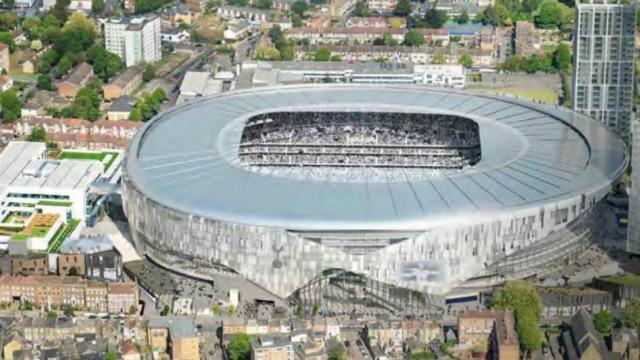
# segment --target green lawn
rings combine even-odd
[[[39,202],[38,200],[38,205],[49,206],[54,206],[67,207],[72,205],[72,202],[67,200],[40,200]]]
[[[64,225],[59,228],[50,241],[48,247],[47,252],[52,253],[57,253],[60,247],[64,241],[75,229],[79,224],[79,220],[73,219]]]
[[[14,234],[10,237],[14,240],[25,241],[30,238],[30,235],[28,234],[20,233],[16,233],[18,234]]]
[[[112,152],[108,151],[100,152],[89,152],[67,151],[66,150],[61,152],[58,158],[61,159],[87,160],[94,160],[102,162],[107,155],[112,155],[110,160],[104,164],[104,171],[107,171],[111,166],[119,154],[118,152]]]
[[[45,237],[49,231],[50,229],[50,227],[40,226],[35,226],[32,231],[31,234],[32,236],[37,237]]]
[[[503,88],[491,88],[471,87],[466,89],[471,92],[494,94],[503,94],[515,96],[526,100],[539,101],[552,104],[559,104],[559,94],[553,89],[529,88],[515,88],[511,87]]]
[[[640,288],[640,275],[622,275],[620,276],[616,276],[604,277],[601,279],[608,281],[619,284],[631,286]]]

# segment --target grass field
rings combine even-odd
[[[559,104],[559,94],[553,89],[531,88],[515,88],[511,87],[505,88],[489,88],[471,87],[466,89],[467,90],[472,92],[492,94],[502,94],[514,96],[527,100],[539,101],[551,104]]]
[[[605,280],[616,283],[640,288],[640,275],[623,275],[619,276],[614,276],[602,278]]]
[[[90,160],[96,160],[102,162],[107,155],[112,155],[110,160],[104,164],[104,171],[107,171],[113,163],[119,154],[118,152],[111,152],[107,151],[103,152],[86,152],[68,151],[64,150],[66,151],[62,151],[58,157],[60,159]]]
[[[49,206],[54,206],[67,207],[72,205],[72,201],[62,200],[40,200],[39,202],[38,200],[38,205]]]
[[[57,253],[64,241],[75,229],[79,224],[79,220],[73,219],[64,225],[59,228],[50,241],[48,247],[47,252],[52,253]]]

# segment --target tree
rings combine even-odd
[[[33,129],[31,133],[27,138],[27,141],[34,142],[46,142],[46,132],[45,128],[41,125],[36,125]]]
[[[155,89],[151,95],[151,96],[159,102],[161,102],[167,99],[167,97],[165,92],[162,88],[159,88]]]
[[[46,90],[48,91],[53,90],[51,79],[50,75],[46,74],[39,74],[37,78],[37,88],[41,90]]]
[[[129,118],[129,120],[136,121],[143,121],[141,112],[139,108],[133,108],[130,113]]]
[[[274,47],[260,47],[256,49],[255,54],[254,56],[256,60],[279,60],[280,58],[280,52]]]
[[[80,276],[78,268],[74,266],[72,266],[69,270],[68,275],[71,276]]]
[[[542,342],[542,336],[539,328],[538,323],[543,307],[542,303],[538,294],[530,282],[523,280],[508,281],[505,286],[495,291],[493,298],[493,308],[500,309],[510,309],[514,311],[516,323],[516,327],[519,337],[520,342],[527,352],[530,352],[539,350]]]
[[[70,71],[74,64],[73,57],[70,53],[66,53],[60,60],[56,68],[56,77],[59,78],[66,74]]]
[[[240,334],[232,337],[227,347],[229,355],[230,360],[248,360],[250,357],[251,346],[249,337],[245,334]]]
[[[229,305],[231,306],[228,306],[227,310],[227,314],[230,316],[234,314],[236,310],[234,306],[233,305]]]
[[[87,49],[94,43],[95,37],[95,29],[93,21],[83,12],[75,12],[70,16],[68,20],[62,28],[59,36],[53,38],[53,46],[61,53],[70,53],[74,54]]]
[[[346,350],[344,346],[341,342],[337,342],[328,352],[328,359],[331,360],[345,360],[347,359]]]
[[[15,49],[15,42],[13,37],[10,32],[0,32],[0,43],[4,43],[4,44],[8,45],[10,52],[13,52]]]
[[[31,40],[30,48],[35,51],[38,52],[41,50],[42,50],[43,46],[42,41],[38,40],[33,40],[32,42]]]
[[[313,317],[317,316],[319,310],[319,306],[318,303],[314,303],[312,307],[312,315]]]
[[[398,1],[393,11],[393,15],[404,17],[409,15],[412,11],[411,2],[408,0],[398,0]]]
[[[302,318],[304,314],[304,310],[302,304],[298,303],[300,304],[297,304],[295,311],[296,316],[300,318]]]
[[[328,48],[324,47],[322,47],[318,49],[314,55],[314,60],[317,61],[329,61],[331,57],[331,52]]]
[[[271,0],[258,0],[257,5],[258,8],[260,9],[267,10],[271,9],[273,5],[273,1]]]
[[[104,5],[104,0],[92,0],[92,7],[91,9],[94,14],[100,14],[104,11],[105,3]]]
[[[218,304],[214,304],[212,307],[212,311],[215,315],[219,315],[220,313],[220,306]]]
[[[448,20],[448,16],[445,11],[436,9],[435,5],[425,13],[424,18],[424,23],[426,28],[438,29],[442,27]]]
[[[18,98],[16,93],[14,89],[10,89],[0,94],[0,102],[2,109],[2,116],[5,121],[9,122],[13,121],[21,116],[21,104]]]
[[[105,354],[104,360],[118,360],[118,354],[115,352],[109,352]]]
[[[331,55],[330,60],[332,62],[338,62],[342,61],[341,57],[339,56],[341,55],[335,54],[333,55]]]
[[[21,22],[21,27],[26,34],[29,39],[39,39],[42,35],[43,30],[43,26],[42,22],[39,17],[33,16],[28,16]]]
[[[163,308],[160,313],[160,316],[167,316],[170,310],[169,307],[168,303],[167,305],[166,303],[163,307]]]
[[[540,7],[537,16],[534,17],[536,27],[546,29],[560,28],[564,26],[565,20],[565,15],[562,8],[558,2],[554,0],[544,1]]]
[[[561,43],[557,47],[553,54],[553,66],[560,71],[568,71],[571,65],[572,58],[570,49],[568,45]]]
[[[360,17],[368,17],[369,15],[369,10],[367,2],[363,0],[358,0],[355,5],[354,11],[353,12],[353,16]]]
[[[596,330],[603,334],[609,334],[613,327],[615,319],[613,315],[609,311],[605,310],[601,310],[594,315],[593,320]]]
[[[18,23],[18,17],[15,13],[11,12],[4,12],[0,13],[0,30],[5,31],[7,31],[15,29]]]
[[[65,316],[73,316],[76,309],[71,305],[67,304],[65,304],[61,306],[61,310],[62,309]]]
[[[138,309],[137,306],[133,305],[132,304],[129,308],[128,313],[130,315],[134,315],[138,313]]]
[[[632,299],[627,304],[622,310],[621,313],[621,318],[625,326],[632,328],[634,328],[640,332],[640,298],[637,297]]]
[[[464,9],[460,15],[456,18],[456,22],[459,24],[466,24],[470,22],[470,18],[466,9]]]
[[[93,68],[94,74],[106,82],[124,69],[124,63],[118,56],[109,52],[100,44],[94,44],[86,52],[88,60],[92,64]]]
[[[459,63],[463,65],[464,68],[471,68],[473,65],[473,59],[470,55],[466,54],[464,54],[459,57]]]
[[[46,315],[48,319],[57,319],[58,315],[57,312],[53,311],[47,311],[47,314]]]
[[[302,0],[296,0],[292,5],[291,7],[291,11],[301,17],[305,14],[303,13],[308,10],[308,4],[306,1]]]
[[[424,44],[425,42],[423,35],[421,33],[414,30],[413,30],[406,32],[404,38],[404,45],[409,46],[419,46]]]
[[[144,69],[143,74],[143,81],[146,82],[150,81],[151,80],[155,77],[155,69],[153,65],[149,64],[147,64]]]
[[[523,66],[523,70],[527,73],[532,74],[542,70],[543,66],[543,64],[542,60],[538,54],[533,54],[533,55],[525,60]]]
[[[242,7],[247,6],[248,2],[247,0],[229,0],[229,5],[238,6]]]

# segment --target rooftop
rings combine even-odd
[[[125,179],[150,199],[175,210],[224,221],[301,230],[418,230],[442,225],[443,221],[482,221],[486,218],[574,198],[582,194],[604,191],[623,173],[628,161],[624,143],[602,125],[574,112],[511,98],[471,94],[460,91],[409,86],[371,85],[351,85],[303,85],[255,89],[225,93],[173,108],[147,123],[130,143]],[[452,114],[472,119],[479,124],[482,158],[474,167],[453,174],[437,172],[411,177],[405,173],[387,172],[364,168],[359,170],[384,181],[370,182],[365,175],[361,182],[341,182],[307,174],[299,177],[276,171],[250,171],[240,163],[237,150],[246,119],[252,115],[276,111],[313,111],[379,112]],[[562,159],[562,164],[552,164],[544,159]],[[352,177],[353,172],[345,172],[344,176]]]
[[[188,318],[178,317],[168,316],[170,317],[155,317],[150,319],[148,325],[149,328],[164,328],[169,329],[170,334],[171,338],[176,339],[191,338],[197,336],[194,321]]]

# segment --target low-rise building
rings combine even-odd
[[[495,312],[496,318],[491,336],[490,357],[488,358],[495,360],[518,360],[520,356],[518,336],[515,326],[515,319],[513,311],[509,310]]]
[[[257,25],[248,20],[244,19],[235,19],[228,22],[227,27],[224,31],[223,34],[225,40],[233,41],[237,41],[242,39],[246,37],[258,29]]]
[[[624,327],[619,327],[614,329],[611,338],[611,349],[612,353],[618,354],[624,359],[640,359],[640,340],[637,331],[633,329]]]
[[[526,21],[517,21],[514,32],[515,55],[519,56],[528,57],[534,54],[539,54],[544,53],[541,48],[540,35],[532,22]]]
[[[77,276],[81,276],[85,275],[85,260],[84,255],[80,254],[59,254],[57,257],[57,269],[58,275],[64,276],[65,275]]]
[[[184,77],[180,87],[178,101],[175,103],[180,104],[189,101],[195,98],[216,94],[222,92],[223,80],[215,79],[211,77],[209,72],[205,72],[187,71]]]
[[[45,253],[41,254],[32,254],[24,256],[12,256],[10,260],[11,274],[12,276],[23,275],[48,275],[49,271],[49,267],[48,254]]]
[[[594,279],[593,284],[595,288],[611,293],[613,296],[614,305],[621,307],[625,307],[629,300],[640,297],[640,275],[623,275],[621,276],[617,276],[603,277]]]
[[[75,67],[70,74],[64,76],[61,80],[57,81],[55,85],[59,95],[69,98],[75,97],[79,90],[86,85],[93,76],[93,69],[91,65],[85,62],[83,62]]]
[[[612,354],[607,349],[605,340],[602,335],[596,330],[591,317],[586,310],[581,309],[570,320],[568,330],[563,331],[561,338],[562,344],[564,348],[565,358],[572,359],[579,359],[600,360],[611,359]]]
[[[109,250],[89,253],[85,254],[86,274],[87,278],[105,281],[110,281],[114,282],[122,280],[122,256],[115,248]]]
[[[10,89],[13,85],[13,79],[8,75],[4,75],[0,76],[0,91],[6,91]]]
[[[199,339],[197,335],[195,325],[191,319],[179,317],[157,317],[149,320],[148,327],[148,331],[149,343],[152,347],[164,352],[170,352],[171,359],[192,360],[196,360],[200,359],[199,348]]]
[[[488,349],[489,341],[491,335],[496,321],[496,313],[488,310],[482,311],[470,311],[460,314],[458,318],[458,335],[459,343],[468,345],[472,345],[486,350]]]
[[[8,72],[10,69],[10,52],[9,47],[8,45],[4,43],[0,43],[0,69],[5,70]]]
[[[177,28],[173,28],[161,30],[161,41],[176,44],[184,42],[190,40],[190,34],[185,30],[181,28],[175,27]]]
[[[542,314],[546,318],[564,317],[568,318],[573,316],[581,309],[585,309],[591,313],[595,313],[603,310],[607,310],[612,306],[613,298],[611,294],[605,291],[589,288],[569,288],[565,287],[557,288],[543,287],[545,288],[536,288],[544,307]]]
[[[226,20],[229,20],[241,18],[248,19],[255,22],[266,23],[274,13],[270,10],[264,10],[253,7],[244,7],[228,5],[223,5],[217,8],[217,12],[219,16]]]
[[[111,121],[128,120],[130,117],[131,112],[135,106],[137,99],[133,97],[128,95],[124,95],[114,100],[111,105],[107,111],[107,119]]]
[[[262,335],[251,340],[251,358],[255,360],[294,360],[295,358],[292,343],[288,338],[281,336],[272,336]]]
[[[393,28],[406,28],[407,23],[406,18],[400,17],[349,17],[344,25],[348,28],[380,28],[384,29]]]
[[[23,118],[32,117],[44,117],[49,115],[48,112],[49,109],[60,110],[66,107],[70,104],[70,100],[56,93],[52,93],[48,91],[36,91],[33,97],[27,100],[27,101],[22,108],[21,114]]]
[[[125,283],[109,283],[107,286],[108,290],[107,297],[108,312],[116,314],[119,313],[129,313],[131,309],[137,308],[139,298],[137,284],[130,282]]]
[[[392,12],[397,4],[397,0],[367,0],[367,3],[369,10],[374,11],[380,13],[388,13]]]
[[[103,86],[104,99],[108,101],[125,95],[129,95],[142,84],[142,78],[143,70],[137,66],[130,66],[123,72],[114,78],[107,84]]]

